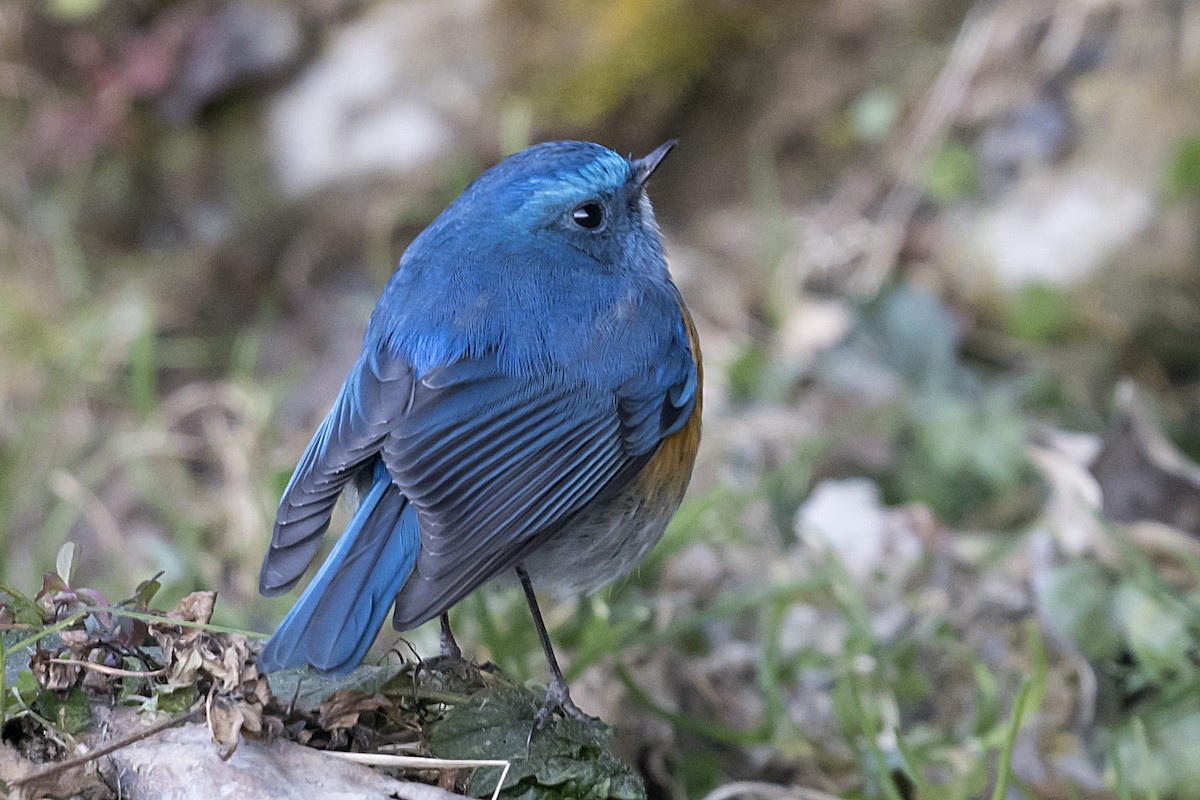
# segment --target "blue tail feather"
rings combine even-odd
[[[360,663],[373,642],[399,590],[412,570],[419,544],[419,531],[415,510],[394,484],[381,461],[375,462],[373,480],[353,518],[291,611],[280,625],[259,656],[257,664],[262,672],[307,665],[322,673],[332,675],[346,674]]]

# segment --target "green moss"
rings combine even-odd
[[[666,0],[650,3],[639,0],[620,0],[599,4],[575,1],[555,7],[563,34],[578,42],[583,30],[579,48],[571,52],[570,66],[561,70],[556,68],[540,70],[532,80],[531,94],[535,107],[550,122],[571,125],[591,125],[608,117],[634,99],[660,107],[670,106],[721,63],[729,41],[748,32],[758,22],[755,14],[711,0]]]

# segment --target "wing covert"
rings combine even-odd
[[[298,581],[316,554],[338,497],[346,486],[377,454],[386,436],[411,402],[413,383],[412,369],[402,360],[382,355],[363,354],[352,369],[331,409],[302,456],[281,498],[271,542],[265,555],[260,576],[260,592],[269,596],[287,591]]]
[[[398,485],[413,504],[420,518],[422,547],[416,567],[397,598],[396,623],[402,630],[440,612],[500,571],[518,562],[527,551],[589,502],[621,485],[652,452],[633,452],[625,435],[621,400],[614,390],[562,380],[533,380],[501,373],[494,359],[481,356],[435,371],[417,383],[408,414],[383,445],[383,456]]]

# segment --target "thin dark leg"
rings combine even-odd
[[[441,629],[440,652],[443,657],[450,658],[458,660],[462,660],[462,653],[451,630],[448,613],[442,613],[440,617]]]
[[[576,707],[570,696],[568,686],[557,662],[545,624],[539,609],[530,579],[525,569],[518,564],[516,570],[520,579],[551,674],[551,678],[545,701],[535,716],[533,729],[530,736],[543,729],[555,711],[559,710],[578,719],[587,720],[594,719]]]

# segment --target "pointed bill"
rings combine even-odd
[[[636,189],[641,189],[665,157],[678,143],[678,139],[671,139],[656,148],[644,157],[631,161],[631,182]]]

